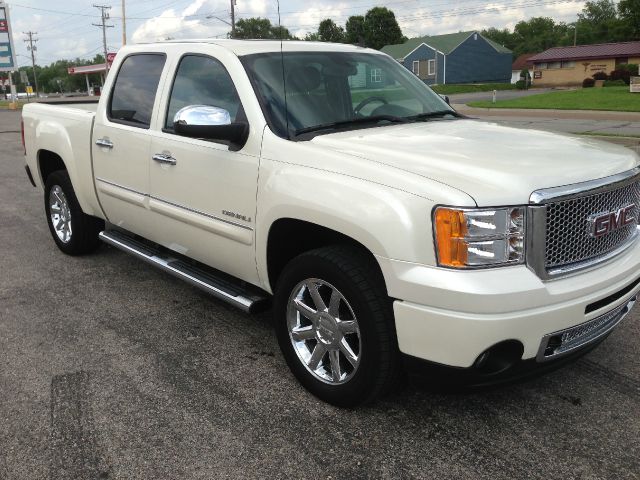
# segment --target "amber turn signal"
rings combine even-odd
[[[444,208],[438,208],[435,213],[436,240],[437,244],[438,261],[441,266],[445,266],[459,268],[463,268],[467,265],[468,252],[467,245],[464,240],[467,228],[464,213],[463,211]]]

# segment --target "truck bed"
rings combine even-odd
[[[91,146],[93,124],[98,105],[95,101],[61,101],[57,102],[38,102],[25,105],[22,112],[26,149],[26,161],[37,185],[43,187],[38,160],[50,152],[60,157],[64,163],[73,183],[76,187],[76,194],[83,211],[88,214],[97,216],[101,214],[93,186]]]

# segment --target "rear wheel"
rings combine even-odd
[[[89,253],[95,250],[99,245],[98,233],[104,228],[104,221],[85,214],[80,207],[68,174],[65,170],[59,170],[50,174],[46,181],[44,197],[47,220],[52,237],[60,250],[69,255],[77,255]]]
[[[289,367],[303,386],[321,399],[338,406],[351,407],[373,400],[393,387],[400,376],[399,359],[391,302],[387,295],[381,275],[370,257],[355,247],[334,246],[303,253],[288,264],[279,281],[276,291],[274,311],[278,340]]]

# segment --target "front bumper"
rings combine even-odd
[[[622,311],[640,291],[640,240],[616,258],[593,269],[573,276],[544,282],[525,266],[509,267],[476,271],[453,271],[386,259],[378,257],[390,296],[397,299],[393,304],[399,348],[401,352],[412,357],[443,365],[464,368],[472,367],[480,359],[482,354],[495,345],[510,341],[521,346],[521,360],[532,359],[538,363],[566,355],[595,343],[611,331],[628,311],[619,317],[598,326],[598,320],[617,310]],[[555,344],[565,331],[585,323],[585,328],[568,333],[565,337],[569,340],[582,340],[565,351],[554,352]],[[547,359],[544,351],[552,353]]]

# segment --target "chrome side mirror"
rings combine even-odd
[[[246,122],[231,122],[230,113],[225,109],[213,106],[199,105],[194,105],[181,108],[174,117],[173,127],[176,134],[192,138],[205,139],[226,143],[229,145],[229,149],[233,151],[240,150],[245,144],[248,138],[249,132],[249,124]]]
[[[231,120],[230,113],[225,109],[213,106],[199,105],[194,105],[190,106],[184,107],[175,114],[173,121],[174,125],[177,123],[183,125],[215,126],[231,124]]]

